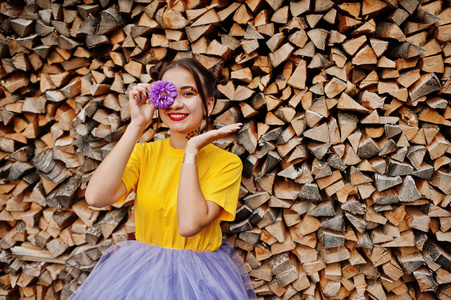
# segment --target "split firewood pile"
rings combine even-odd
[[[133,238],[135,229],[132,200],[122,206],[100,210],[89,207],[84,200],[84,192],[91,174],[121,136],[130,120],[127,92],[138,82],[150,82],[149,68],[159,61],[194,56],[209,68],[221,62],[230,82],[220,87],[221,95],[213,113],[216,127],[241,121],[245,125],[237,135],[221,139],[216,144],[240,156],[244,165],[240,202],[235,222],[223,224],[223,230],[241,254],[259,299],[451,299],[451,148],[449,142],[451,138],[451,9],[449,0],[365,0],[349,2],[325,0],[304,0],[293,2],[279,0],[213,1],[95,0],[17,0],[0,2],[0,266],[0,299],[66,299],[86,278],[101,255],[111,244]],[[169,132],[163,125],[159,129],[149,128],[141,142],[165,138]]]

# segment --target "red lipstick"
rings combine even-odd
[[[168,117],[173,121],[180,121],[185,119],[188,115],[189,114],[175,113],[170,113],[172,114],[168,114]]]

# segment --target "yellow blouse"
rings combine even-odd
[[[169,139],[154,142],[137,144],[134,149],[122,178],[128,193],[118,202],[123,202],[128,194],[134,189],[136,194],[135,201],[135,209],[136,239],[147,243],[175,249],[191,249],[197,251],[209,250],[214,251],[218,249],[222,242],[222,234],[220,226],[220,220],[232,221],[235,215],[241,179],[242,167],[241,160],[235,155],[210,144],[199,151],[197,162],[200,185],[205,199],[216,203],[222,207],[223,211],[218,219],[214,221],[193,237],[183,237],[178,234],[177,219],[176,214],[178,185],[184,149],[175,149],[169,144]]]

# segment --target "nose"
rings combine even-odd
[[[180,92],[178,92],[178,94],[176,98],[175,97],[173,104],[169,107],[173,109],[180,108],[182,106],[183,106],[181,94],[180,96]]]

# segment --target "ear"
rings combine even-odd
[[[207,107],[208,111],[207,114],[210,115],[213,110],[215,102],[215,101],[214,97],[211,97],[207,99]]]

